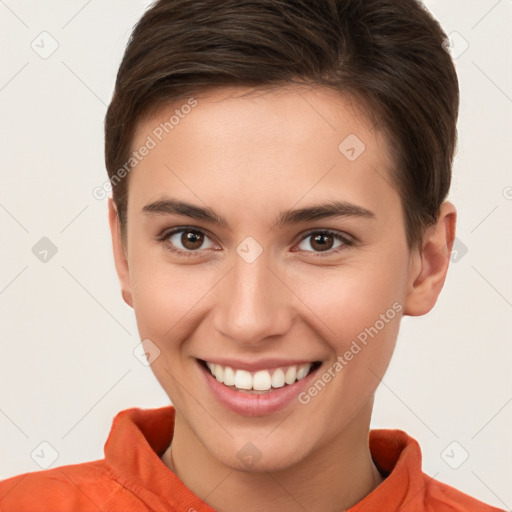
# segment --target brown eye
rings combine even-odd
[[[319,251],[323,251],[331,249],[334,241],[334,236],[327,234],[317,234],[311,238],[310,244],[312,248]]]
[[[305,235],[298,246],[299,250],[309,253],[314,256],[328,256],[333,255],[353,244],[353,241],[349,237],[337,232],[322,230],[316,230]]]
[[[188,231],[184,231],[182,235],[180,240],[182,244],[185,249],[192,250],[196,250],[200,248],[204,241],[204,236],[201,232]]]
[[[183,227],[169,231],[166,231],[159,236],[158,239],[170,251],[179,255],[188,256],[200,256],[205,254],[205,250],[210,249],[214,249],[216,246],[206,234],[200,230],[190,228]]]

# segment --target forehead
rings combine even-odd
[[[309,200],[319,195],[335,197],[338,192],[349,192],[353,198],[378,203],[382,197],[382,189],[392,186],[389,176],[390,160],[385,136],[374,127],[356,101],[333,90],[320,87],[286,87],[267,89],[221,88],[180,100],[161,109],[140,123],[135,134],[132,148],[135,152],[146,144],[152,147],[130,173],[130,197],[140,207],[145,200],[154,199],[163,192],[179,189],[191,199],[205,199],[228,195],[231,202],[239,200],[247,207],[263,208],[262,200],[269,205],[280,199],[296,202],[307,194]]]
[[[323,132],[349,128],[367,138],[370,131],[376,139],[383,134],[377,133],[369,114],[358,99],[351,95],[341,93],[330,88],[313,85],[287,85],[283,86],[247,87],[215,87],[186,96],[152,110],[139,122],[134,134],[132,146],[136,147],[148,134],[153,133],[157,139],[170,135],[174,138],[179,137],[179,132],[184,130],[183,125],[192,125],[196,136],[204,135],[210,132],[210,123],[214,123],[217,135],[235,125],[245,125],[246,133],[254,137],[257,132],[260,137],[266,132],[269,136],[287,122],[288,131],[280,133],[281,137],[287,134],[294,139],[301,135],[310,137],[314,131],[321,137]]]

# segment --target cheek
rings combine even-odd
[[[317,326],[327,339],[332,340],[332,345],[339,354],[354,339],[367,328],[378,322],[378,327],[382,327],[380,319],[383,314],[386,321],[384,331],[390,331],[401,305],[406,278],[399,263],[391,265],[384,263],[392,259],[385,258],[381,264],[369,260],[352,264],[348,263],[335,269],[317,268],[291,278],[291,282],[297,283],[294,288],[314,314]]]
[[[372,271],[366,266],[356,272],[353,266],[346,273],[340,270],[334,271],[329,279],[324,281],[317,279],[316,283],[302,278],[303,294],[309,289],[308,305],[314,312],[311,328],[329,345],[331,356],[326,368],[317,378],[323,382],[315,381],[300,398],[300,403],[311,407],[310,414],[315,418],[319,429],[335,432],[373,395],[390,362],[398,334],[403,307],[401,303],[401,279],[399,274],[384,273],[376,269]]]
[[[157,257],[151,257],[150,249],[145,251],[133,252],[133,265],[130,272],[134,309],[139,329],[140,336],[154,339],[157,344],[166,343],[172,343],[172,339],[183,339],[187,331],[187,326],[194,315],[194,312],[201,300],[213,286],[215,282],[212,269],[200,269],[198,265],[180,266],[172,265],[161,254]]]
[[[149,339],[159,349],[158,356],[151,364],[151,370],[174,404],[183,407],[190,400],[182,385],[188,381],[186,375],[189,367],[183,365],[184,359],[183,349],[202,319],[199,317],[202,301],[210,288],[211,289],[215,281],[209,284],[207,272],[200,272],[195,265],[179,267],[174,266],[165,261],[150,260],[146,255],[146,261],[142,257],[134,267],[131,276],[135,315],[140,339]]]
[[[306,303],[314,313],[312,329],[329,345],[331,356],[329,375],[323,375],[328,379],[335,375],[327,386],[330,390],[323,394],[325,402],[336,408],[341,397],[346,408],[344,413],[340,412],[342,422],[346,411],[355,410],[375,391],[389,364],[396,343],[403,308],[402,301],[406,277],[400,264],[401,256],[395,254],[396,265],[389,265],[386,261],[393,261],[392,257],[381,260],[369,258],[365,263],[351,264],[331,270],[327,279],[326,269],[322,269],[323,274],[301,276],[301,290],[297,293],[301,297],[307,297]],[[321,407],[320,401],[315,407]]]
[[[162,273],[158,267],[151,271],[151,267],[142,262],[131,272],[132,291],[134,304],[134,310],[137,320],[140,336],[160,340],[164,331],[172,328],[172,314],[179,302],[176,300],[176,295],[168,292],[170,288],[171,284],[169,277]]]

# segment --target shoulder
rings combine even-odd
[[[104,460],[100,460],[78,464],[63,466],[45,470],[21,474],[4,480],[0,482],[0,512],[7,512],[51,512],[70,512],[79,512],[103,510],[113,501],[129,504],[141,504],[134,495],[117,482]]]
[[[424,476],[426,488],[425,505],[425,510],[429,512],[503,512],[504,509],[500,509],[487,504],[474,498],[469,495],[464,493],[445,483],[433,479],[425,474]]]

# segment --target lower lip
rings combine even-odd
[[[236,413],[247,416],[264,416],[275,412],[285,407],[297,397],[310,383],[321,366],[311,372],[304,378],[291,385],[286,385],[264,394],[256,394],[246,393],[229,388],[217,381],[208,369],[204,367],[202,363],[198,362],[203,374],[210,389],[217,400],[227,408]]]

